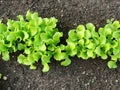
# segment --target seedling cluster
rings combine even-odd
[[[38,13],[32,13],[28,11],[25,17],[21,15],[17,16],[18,20],[14,20],[8,19],[7,24],[3,24],[1,19],[0,24],[0,53],[2,56],[2,60],[6,61],[10,60],[10,55],[8,54],[18,51],[23,51],[23,53],[19,55],[17,61],[21,64],[30,66],[30,69],[36,69],[36,67],[35,63],[39,61],[42,63],[43,67],[42,71],[45,72],[49,71],[49,63],[51,62],[51,58],[55,58],[53,60],[60,61],[62,66],[68,66],[71,62],[70,56],[71,57],[76,56],[83,59],[87,60],[89,58],[93,58],[100,57],[103,59],[107,60],[108,56],[112,59],[108,61],[108,67],[111,68],[117,68],[117,62],[120,61],[120,25],[119,21],[109,20],[108,20],[106,25],[104,27],[100,27],[96,32],[95,27],[92,23],[88,23],[84,26],[85,25],[80,25],[75,29],[70,30],[68,33],[68,37],[66,40],[67,45],[64,45],[60,43],[60,39],[63,35],[63,33],[59,31],[57,27],[56,28],[57,23],[57,19],[53,17],[49,18],[42,18],[38,16]]]

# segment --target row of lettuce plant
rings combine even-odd
[[[87,60],[89,58],[93,58],[93,59],[97,57],[101,57],[102,59],[107,60],[108,57],[112,58],[108,61],[108,63],[107,64],[109,68],[117,68],[117,64],[116,64],[120,59],[120,25],[119,21],[113,21],[113,19],[109,20],[108,20],[106,25],[104,27],[100,27],[97,32],[95,30],[95,26],[91,23],[86,24],[86,26],[83,25],[79,25],[76,29],[70,30],[68,34],[67,45],[66,47],[70,47],[71,48],[65,50],[71,53],[68,54],[71,56],[75,56],[76,54],[78,58],[81,58]]]
[[[49,18],[43,18],[39,17],[37,12],[33,13],[29,11],[28,11],[25,17],[21,15],[17,15],[18,20],[14,20],[8,19],[7,24],[3,24],[1,20],[0,23],[0,53],[2,56],[2,60],[6,61],[10,60],[10,55],[8,54],[18,51],[23,51],[23,53],[18,56],[18,63],[30,66],[30,69],[36,69],[36,67],[35,63],[39,61],[40,61],[43,66],[43,67],[42,71],[45,72],[49,71],[49,63],[51,62],[51,58],[52,58],[57,61],[60,61],[62,66],[68,66],[71,62],[70,56],[71,57],[76,56],[83,59],[87,60],[89,58],[93,58],[100,57],[103,59],[107,60],[108,56],[112,59],[108,61],[108,67],[111,68],[117,68],[117,64],[116,64],[120,59],[120,26],[119,21],[108,20],[106,25],[105,26],[98,29],[98,31],[95,30],[95,26],[91,23],[89,23],[84,26],[85,25],[80,25],[75,29],[70,30],[68,33],[68,37],[66,40],[67,45],[60,44],[60,39],[63,35],[63,33],[58,31],[58,28],[56,27],[57,23],[57,19],[53,17]]]

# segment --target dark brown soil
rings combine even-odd
[[[7,62],[5,62],[1,60],[0,63],[0,72],[4,74],[3,75],[7,77],[7,80],[0,80],[0,90],[120,90],[120,67],[117,68],[118,69],[109,70],[106,64],[107,62],[98,58],[91,60],[90,59],[86,61],[75,58],[77,57],[72,58],[72,63],[69,67],[64,67],[60,66],[59,62],[54,61],[50,64],[51,68],[49,72],[47,73],[42,73],[41,71],[42,67],[40,63],[39,62],[37,70],[31,71],[28,67],[21,65],[20,65],[16,62],[17,58],[15,57],[19,54],[15,53],[11,55],[11,60]],[[63,43],[65,43],[65,39],[67,38],[67,33],[70,29],[74,28],[79,24],[84,24],[88,22],[92,22],[93,23],[98,27],[105,25],[106,19],[114,18],[120,20],[120,0],[0,0],[0,18],[4,18],[3,19],[5,23],[8,18],[15,19],[16,19],[16,15],[20,14],[25,15],[26,11],[29,9],[32,11],[37,11],[41,17],[49,17],[54,16],[59,19],[58,27],[64,34]],[[120,63],[118,63],[119,65],[120,66]]]

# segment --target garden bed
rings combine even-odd
[[[30,70],[28,66],[21,65],[17,63],[17,55],[22,52],[11,53],[11,60],[7,62],[3,62],[1,58],[0,65],[0,71],[3,75],[4,78],[7,77],[7,80],[3,79],[0,80],[0,90],[119,90],[120,88],[120,74],[119,76],[120,70],[120,63],[118,63],[118,68],[116,69],[109,69],[106,64],[107,64],[107,60],[103,60],[99,58],[86,60],[78,59],[77,57],[71,58],[72,62],[70,66],[66,67],[62,67],[59,62],[52,60],[53,61],[50,65],[51,68],[49,72],[45,73],[42,72],[42,67],[40,62],[36,65],[38,66],[37,70]],[[75,28],[80,24],[84,24],[84,25],[89,22],[91,22],[95,24],[97,28],[105,25],[107,19],[116,18],[114,19],[120,20],[120,1],[118,0],[65,0],[15,0],[17,1],[12,0],[10,1],[0,0],[0,18],[3,18],[4,23],[6,22],[8,18],[12,19],[16,19],[16,16],[20,14],[25,15],[28,10],[39,12],[40,17],[50,17],[54,16],[55,17],[59,20],[58,25],[59,30],[64,33],[64,37],[62,38],[61,43],[65,43],[65,39],[67,38],[67,34],[70,29]]]

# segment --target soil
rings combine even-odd
[[[21,65],[17,63],[17,57],[19,53],[19,52],[15,53],[11,54],[11,60],[7,62],[5,62],[1,60],[0,63],[0,71],[4,76],[4,78],[7,77],[7,80],[0,79],[0,90],[120,90],[120,63],[118,63],[119,67],[115,69],[110,70],[107,66],[107,61],[99,58],[86,60],[78,59],[76,57],[72,58],[72,63],[70,66],[66,67],[62,67],[59,62],[54,61],[50,64],[51,68],[49,72],[47,73],[42,73],[41,71],[42,67],[40,63],[36,66],[38,66],[37,70],[30,70],[28,66]],[[77,25],[82,24],[87,24],[85,23],[90,22],[95,23],[96,27],[101,27],[105,25],[107,19],[114,18],[118,20],[120,20],[120,0],[0,0],[0,18],[2,18],[5,23],[8,18],[12,19],[16,19],[16,16],[20,14],[25,15],[27,11],[27,10],[36,11],[40,13],[38,14],[42,17],[51,17],[53,16],[59,19],[58,26],[59,30],[63,32],[64,32],[64,38],[62,38],[62,43],[65,43],[65,39],[67,38],[67,32],[71,29],[76,27]]]

